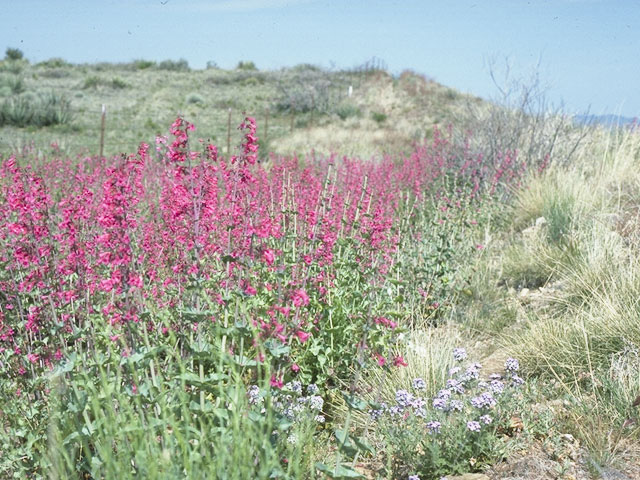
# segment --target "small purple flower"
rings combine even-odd
[[[450,368],[448,373],[449,377],[452,377],[459,373],[461,371],[461,367],[457,366]]]
[[[403,410],[401,407],[397,406],[392,406],[388,410],[392,417],[393,416],[398,416],[402,414]]]
[[[414,410],[414,415],[419,418],[426,418],[427,413],[425,409],[423,408],[418,408]]]
[[[372,420],[377,420],[383,415],[384,411],[381,409],[370,409],[368,412]]]
[[[489,385],[488,383],[484,381],[480,381],[479,383],[478,381],[477,387],[481,389],[485,389],[489,387]]]
[[[502,379],[502,375],[499,373],[493,373],[489,375],[489,379],[492,380],[500,380]]]
[[[512,385],[516,387],[521,385],[524,384],[524,379],[523,379],[516,374],[512,374],[511,378],[512,382]]]
[[[441,389],[437,394],[437,398],[445,399],[449,399],[451,396],[451,391],[447,389]]]
[[[517,359],[513,358],[508,358],[505,363],[505,369],[509,372],[516,373],[519,369],[519,363]]]
[[[464,375],[463,376],[463,380],[467,381],[468,380],[474,380],[479,378],[479,372],[481,368],[481,364],[480,364],[476,362],[476,363],[471,364],[466,370]]]
[[[504,390],[505,386],[503,382],[499,380],[492,380],[490,383],[489,387],[492,392],[496,394],[501,394]]]
[[[487,415],[483,415],[480,417],[480,421],[487,425],[491,424],[493,420],[491,416]]]
[[[464,405],[462,401],[453,399],[455,400],[451,400],[449,408],[452,411],[461,411],[464,409]]]
[[[468,421],[467,424],[468,431],[469,430],[473,432],[478,432],[481,430],[481,426],[479,422],[475,421]]]
[[[414,397],[411,402],[410,404],[412,408],[417,409],[423,408],[425,406],[426,402],[422,397]]]
[[[307,387],[307,394],[310,395],[316,395],[319,391],[319,389],[316,384],[309,384]]]
[[[422,390],[426,389],[426,382],[421,378],[417,378],[413,380],[413,388],[416,390]]]
[[[412,394],[405,390],[397,390],[396,393],[395,398],[397,403],[400,407],[404,408],[408,407],[411,403],[413,399],[413,398]]]
[[[427,422],[426,427],[430,434],[431,433],[440,433],[441,425],[442,424],[438,421],[431,421]]]
[[[324,402],[323,398],[320,396],[314,395],[309,398],[309,405],[312,410],[318,410],[318,411],[322,410]]]
[[[471,404],[476,408],[490,408],[496,405],[496,401],[490,392],[484,392],[478,396],[471,399]]]
[[[432,405],[434,409],[442,410],[446,409],[447,405],[447,400],[443,398],[434,398],[433,401]]]
[[[408,480],[421,480],[419,476],[417,475],[410,475],[408,478]]]
[[[460,382],[454,379],[448,379],[446,383],[446,387],[451,391],[461,394],[464,393],[464,385]]]
[[[453,352],[453,356],[455,360],[460,362],[467,358],[467,353],[465,349],[463,348],[454,348]]]
[[[253,385],[249,388],[248,393],[248,400],[249,404],[255,405],[263,402],[263,398],[260,395],[260,389],[257,385]]]
[[[285,386],[286,389],[298,394],[302,394],[302,386],[301,382],[297,381],[291,381],[293,382],[288,382]]]

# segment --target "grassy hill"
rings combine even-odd
[[[277,153],[338,152],[366,157],[386,152],[409,151],[411,143],[429,136],[434,124],[448,124],[467,101],[479,102],[408,70],[396,78],[367,64],[347,71],[329,71],[310,65],[301,65],[277,71],[259,71],[248,61],[231,71],[221,69],[191,70],[184,61],[148,62],[142,60],[120,64],[71,65],[58,58],[34,65],[22,60],[6,60],[0,63],[0,105],[4,101],[5,119],[0,128],[0,148],[6,151],[32,143],[42,149],[55,141],[64,152],[96,154],[99,150],[102,105],[106,105],[105,155],[134,151],[141,140],[151,142],[158,134],[164,134],[178,114],[198,126],[198,136],[211,139],[226,150],[230,109],[232,126],[238,125],[245,113],[257,118],[260,139],[269,144],[268,149]],[[33,104],[35,110],[54,109],[62,102],[65,116],[63,124],[39,127],[26,118],[25,105]],[[56,106],[44,106],[39,100],[42,95],[54,96],[60,100]],[[241,138],[232,127],[232,149]],[[23,128],[15,127],[21,122],[26,124]]]

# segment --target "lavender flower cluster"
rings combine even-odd
[[[444,388],[438,391],[431,401],[420,395],[426,390],[426,382],[419,377],[412,381],[412,391],[401,389],[395,392],[395,404],[389,405],[383,403],[368,412],[372,419],[379,420],[386,414],[389,418],[406,420],[411,415],[423,422],[427,434],[434,435],[439,434],[448,417],[456,413],[463,413],[467,416],[466,429],[472,432],[480,432],[484,426],[492,424],[494,419],[491,413],[506,392],[523,384],[524,380],[518,376],[519,364],[518,359],[508,358],[505,364],[505,374],[490,374],[487,380],[480,380],[481,365],[475,361],[464,368],[460,365],[451,368]],[[461,363],[468,357],[465,348],[456,348],[453,352],[454,361]]]
[[[310,418],[319,423],[324,423],[326,418],[322,414],[324,403],[323,397],[319,395],[320,391],[316,384],[312,384],[308,385],[305,394],[303,394],[303,385],[298,381],[294,381],[286,384],[281,390],[271,390],[272,402],[275,411],[295,423]],[[257,385],[252,385],[247,392],[248,403],[264,414],[266,410],[264,403],[266,392],[262,391]]]

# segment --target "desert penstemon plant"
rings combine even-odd
[[[15,449],[25,471],[41,469],[50,407],[51,372],[56,372],[56,388],[66,392],[81,368],[96,368],[96,379],[112,378],[127,396],[139,394],[146,378],[156,389],[159,371],[174,372],[184,390],[194,394],[198,415],[210,415],[239,380],[276,391],[288,382],[317,383],[325,390],[350,383],[352,372],[372,363],[402,367],[404,360],[394,353],[401,329],[411,320],[403,310],[408,300],[433,307],[448,291],[441,272],[454,272],[454,253],[473,244],[471,232],[481,220],[481,209],[520,174],[506,174],[438,135],[431,146],[418,146],[411,156],[367,161],[344,158],[273,158],[268,166],[258,163],[255,121],[249,117],[240,125],[244,140],[237,154],[225,159],[214,145],[192,141],[194,126],[179,117],[170,128],[172,139],[159,137],[154,148],[143,143],[135,154],[108,159],[44,159],[29,151],[5,159],[0,170],[0,233],[0,366],[3,398],[12,440],[5,450]],[[86,459],[96,452],[89,437],[76,453]],[[417,261],[399,251],[417,244]],[[157,409],[146,386],[145,407]],[[409,278],[421,279],[413,289]],[[65,370],[71,358],[76,369]],[[82,418],[86,428],[93,420]],[[31,414],[23,413],[27,401]]]

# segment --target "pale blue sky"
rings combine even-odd
[[[186,58],[192,67],[201,68],[210,60],[225,68],[234,67],[239,60],[252,60],[261,68],[271,69],[303,63],[312,63],[327,67],[353,67],[374,56],[383,59],[392,73],[413,69],[451,87],[485,97],[496,94],[488,73],[487,61],[509,57],[516,75],[525,76],[539,63],[540,77],[549,88],[549,98],[555,102],[564,101],[566,110],[582,112],[590,106],[592,114],[616,113],[628,116],[640,116],[640,0],[231,0],[0,0],[3,4],[0,48],[19,47],[28,59],[35,62],[58,56],[75,63],[102,61],[127,61],[138,58],[157,60]]]

